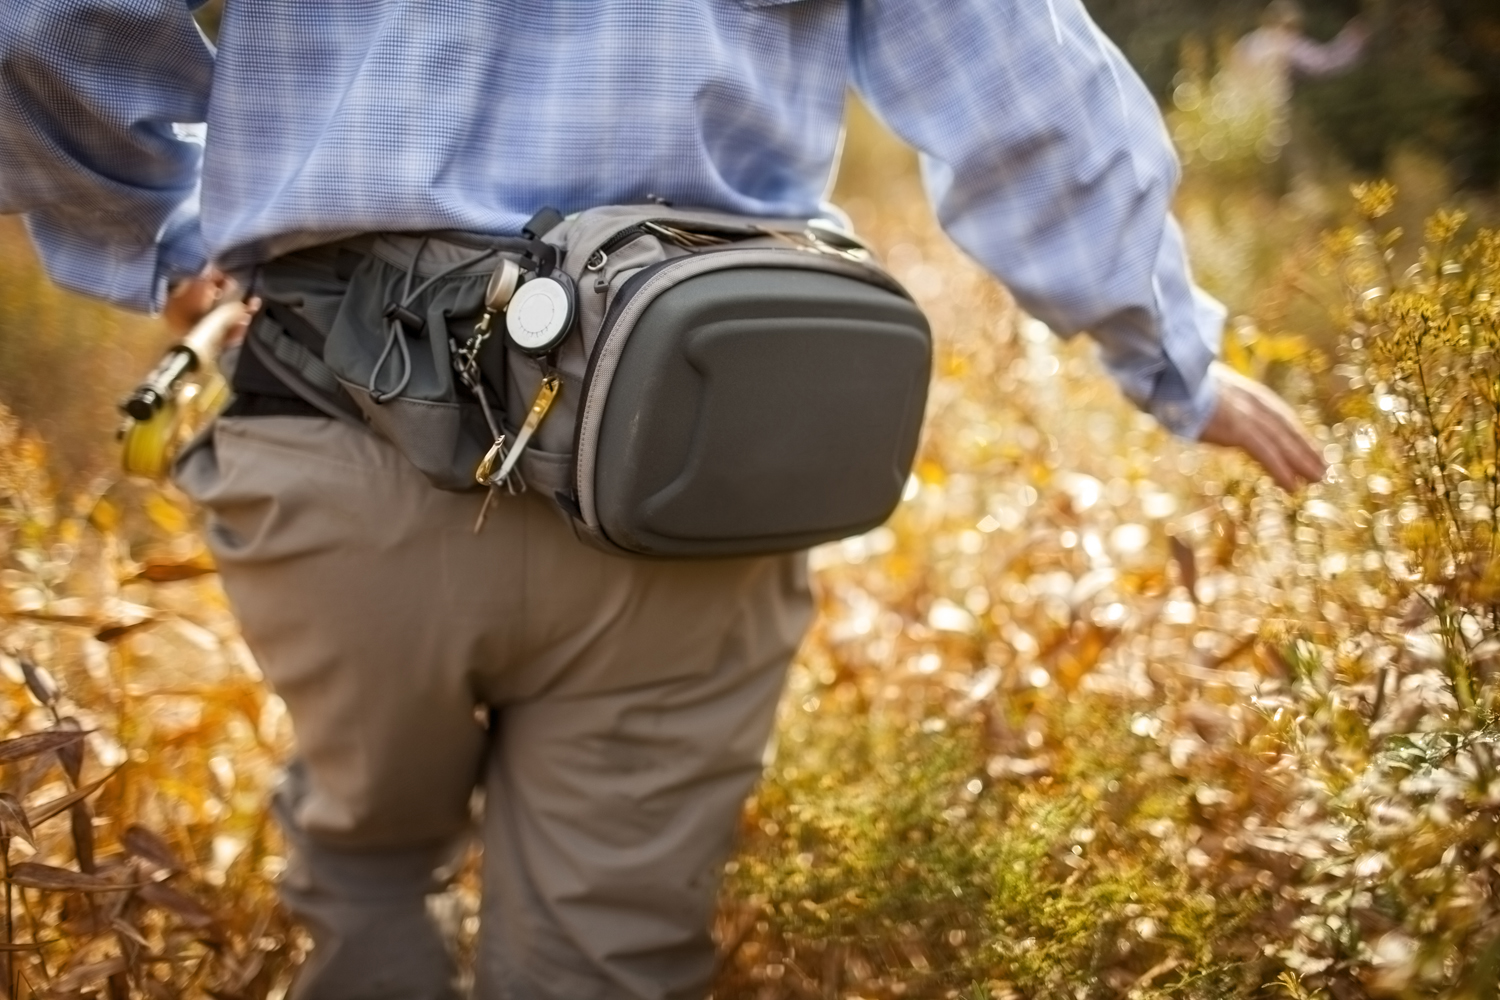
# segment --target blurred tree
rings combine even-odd
[[[1500,185],[1500,3],[1495,0],[1303,0],[1309,34],[1322,40],[1332,36],[1351,16],[1362,16],[1374,32],[1362,64],[1344,77],[1302,83],[1297,100],[1318,132],[1357,169],[1372,173],[1382,171],[1390,154],[1401,145],[1416,146],[1450,163],[1457,182],[1472,188]],[[1084,0],[1101,27],[1116,41],[1161,100],[1169,99],[1178,72],[1183,43],[1194,38],[1220,51],[1255,26],[1266,0]]]
[[[1436,4],[1423,0],[1370,0],[1363,15],[1373,32],[1362,62],[1347,74],[1322,80],[1306,80],[1299,88],[1299,98],[1316,130],[1358,170],[1368,174],[1380,173],[1393,149],[1403,145],[1424,149],[1451,163],[1456,157],[1458,146],[1472,126],[1466,121],[1462,99],[1469,82],[1449,57],[1451,26],[1445,23]],[[1325,15],[1312,22],[1315,29],[1330,27]]]
[[[1438,0],[1437,6],[1443,18],[1446,50],[1450,59],[1468,76],[1470,87],[1463,99],[1465,129],[1454,144],[1455,163],[1461,181],[1470,185],[1500,185],[1500,4],[1493,0]]]
[[[1265,0],[1084,0],[1086,6],[1099,25],[1119,46],[1158,98],[1164,101],[1170,96],[1178,70],[1183,43],[1189,39],[1230,42],[1254,27]]]
[[[63,290],[46,281],[19,218],[0,215],[0,402],[48,442],[50,471],[58,476],[64,489],[86,486],[89,480],[118,466],[119,452],[112,439],[121,419],[114,405],[156,361],[172,335],[164,326],[147,318],[128,314]]]

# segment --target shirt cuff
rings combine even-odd
[[[1189,396],[1184,389],[1181,396],[1174,391],[1169,398],[1157,398],[1161,393],[1154,396],[1149,408],[1151,413],[1159,422],[1176,436],[1189,440],[1198,440],[1218,404],[1218,386],[1211,373],[1207,372]],[[1170,379],[1183,386],[1181,375],[1173,369],[1163,373],[1159,386]]]
[[[1175,435],[1188,440],[1197,440],[1214,412],[1218,402],[1218,387],[1210,369],[1217,358],[1228,311],[1215,299],[1195,287],[1192,290],[1194,335],[1172,338],[1166,352],[1167,364],[1160,374],[1145,408],[1164,426]]]
[[[156,314],[165,306],[169,281],[200,273],[208,262],[195,203],[175,212],[152,243],[132,243],[121,241],[100,242],[84,234],[84,228],[70,224],[71,220],[54,218],[47,212],[31,212],[24,217],[25,225],[48,273],[55,283],[74,292],[103,300],[132,311]]]
[[[158,240],[157,275],[165,284],[178,278],[197,276],[203,272],[209,260],[195,204],[190,211],[183,211],[168,222]]]

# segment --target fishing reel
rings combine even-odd
[[[126,473],[163,479],[182,444],[227,403],[231,390],[213,365],[229,332],[246,316],[246,306],[238,301],[218,306],[197,323],[182,341],[170,348],[153,370],[118,407],[126,417],[117,435],[121,443],[123,468]]]

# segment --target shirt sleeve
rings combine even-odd
[[[192,19],[186,0],[5,0],[0,3],[0,213],[20,213],[50,277],[62,286],[136,310],[155,311],[163,305],[168,280],[200,272],[206,260],[197,211],[203,123],[213,74],[214,51]]]
[[[855,85],[875,113],[922,154],[923,177],[941,223],[954,241],[1008,285],[1022,307],[1065,337],[1087,329],[1100,345],[1103,363],[1129,398],[1179,435],[1196,439],[1216,405],[1216,387],[1209,373],[1222,336],[1226,310],[1193,284],[1181,234],[1169,208],[1181,172],[1158,108],[1122,55],[1093,24],[1078,0],[946,0],[942,3],[914,3],[909,0],[853,0],[852,55]]]

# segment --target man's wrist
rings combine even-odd
[[[157,242],[157,273],[162,302],[186,283],[203,275],[208,265],[208,257],[197,212],[193,206],[185,206],[163,227]]]
[[[1164,373],[1148,409],[1155,419],[1176,436],[1188,440],[1198,440],[1217,407],[1219,400],[1218,384],[1211,366],[1203,375],[1196,388],[1189,392],[1180,375],[1174,370]]]

